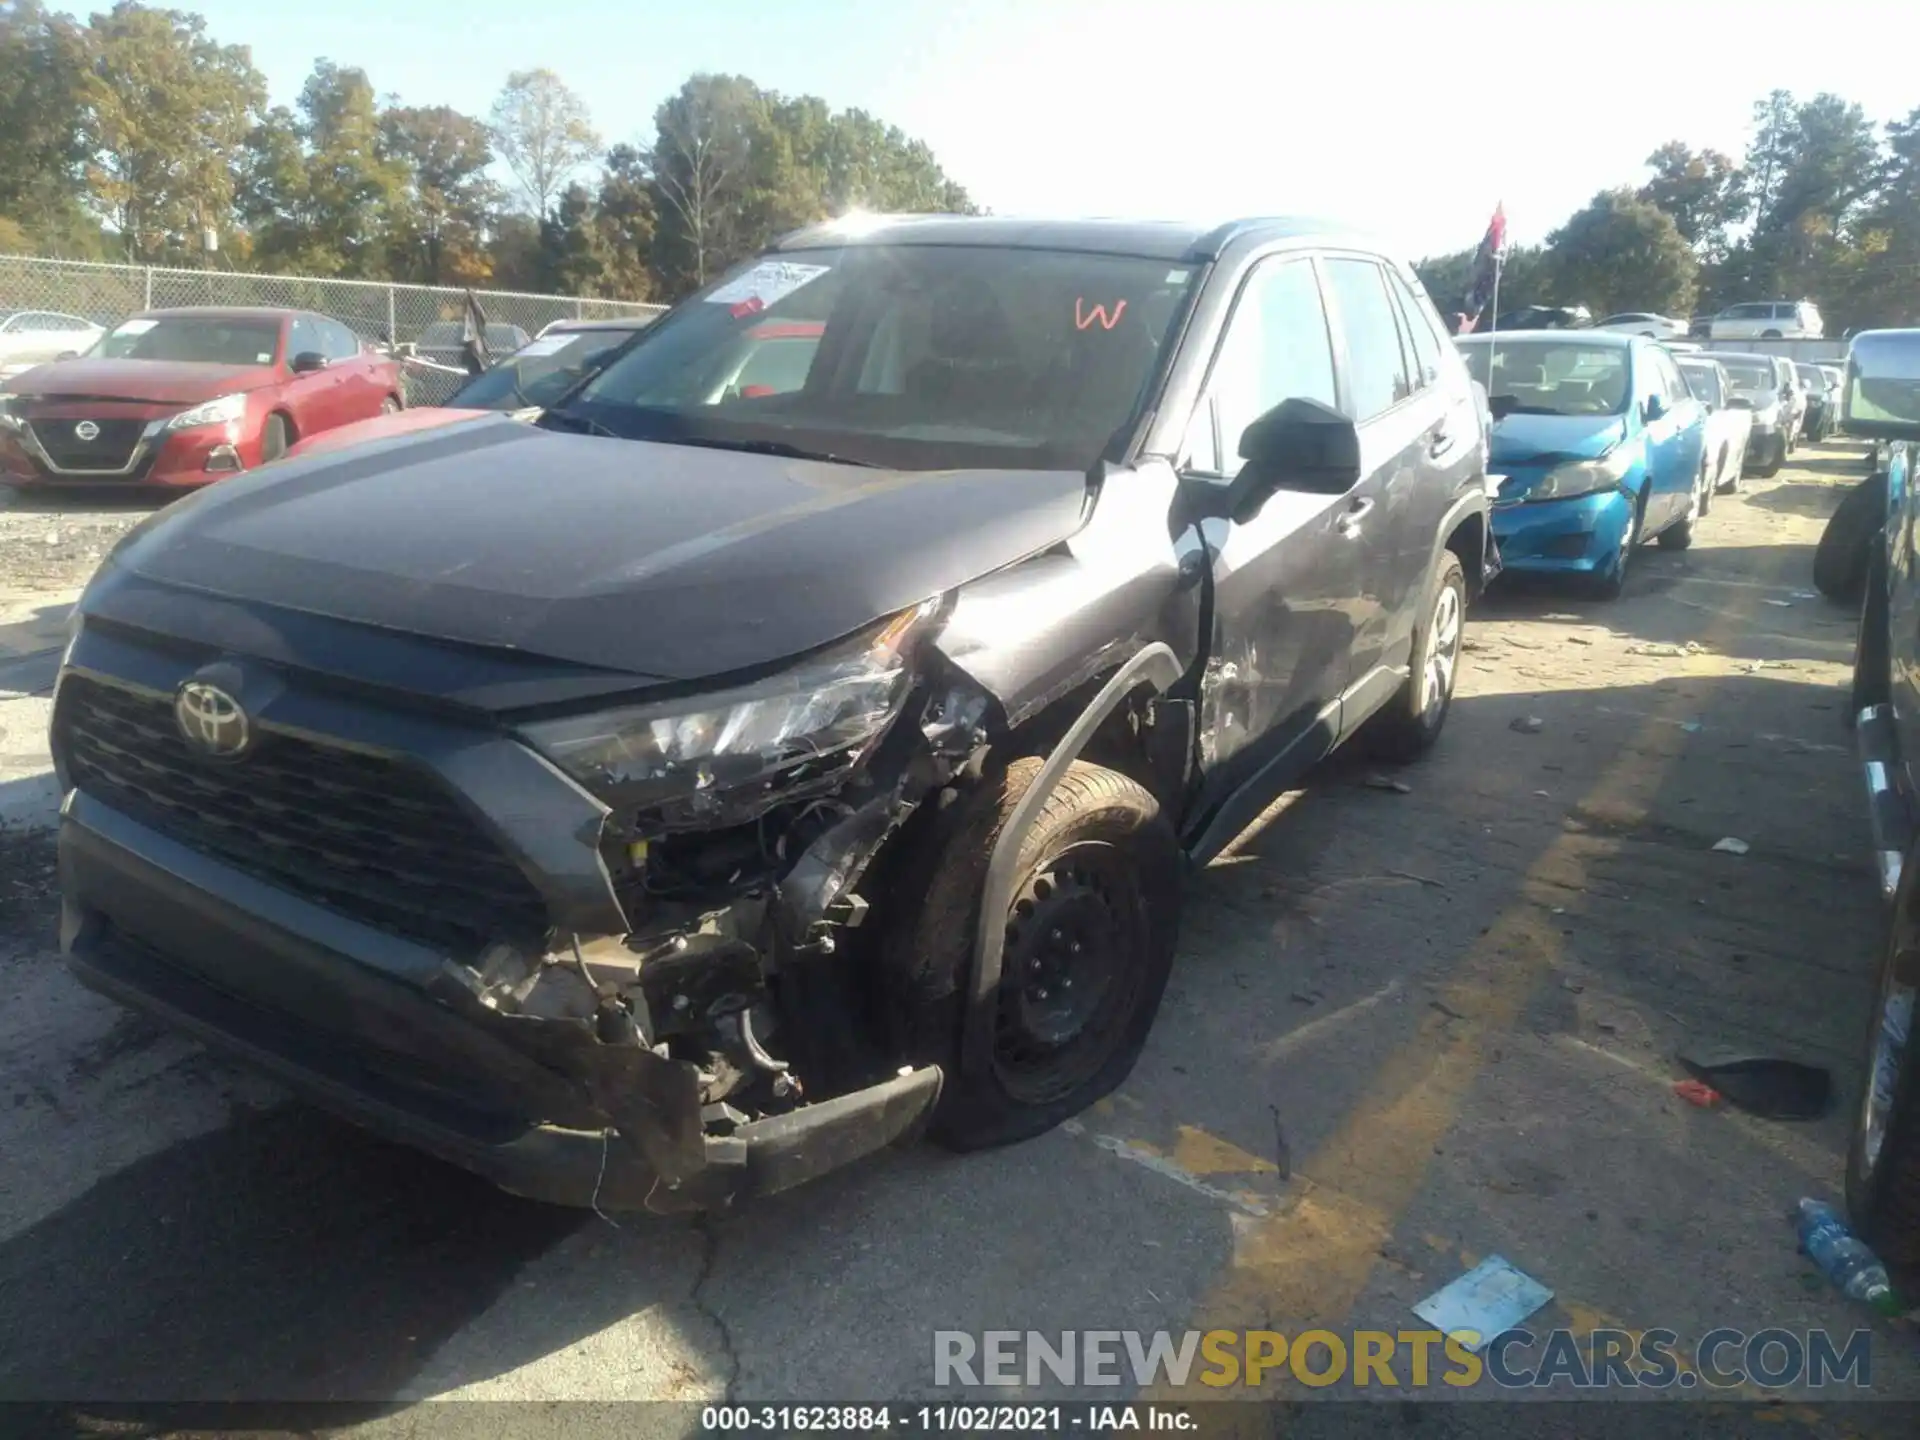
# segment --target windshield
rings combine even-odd
[[[1711,367],[1691,366],[1682,364],[1681,368],[1695,395],[1711,404],[1720,404],[1723,398],[1718,375]]]
[[[232,366],[264,366],[274,364],[279,344],[280,323],[270,319],[205,316],[167,316],[129,318],[101,339],[90,353],[95,358],[205,363]]]
[[[1192,282],[1192,268],[1136,257],[982,246],[878,245],[783,254],[751,263],[650,326],[647,336],[579,390],[566,407],[569,417],[622,437],[827,456],[897,468],[1089,468],[1136,416]]]
[[[445,404],[451,408],[508,409],[549,405],[604,363],[609,354],[638,331],[612,328],[552,332],[527,344],[454,392]]]
[[[1629,389],[1626,347],[1622,346],[1597,347],[1571,339],[1502,341],[1490,336],[1487,340],[1465,339],[1458,344],[1472,376],[1486,386],[1494,414],[1601,415],[1622,413],[1626,409]]]
[[[1775,377],[1771,367],[1752,362],[1721,361],[1733,387],[1748,390],[1771,390],[1775,384]]]
[[[1825,378],[1817,368],[1809,365],[1800,365],[1796,367],[1802,385],[1814,390],[1824,390],[1826,383]]]

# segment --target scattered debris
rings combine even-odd
[[[1396,778],[1378,774],[1370,774],[1363,781],[1365,787],[1402,794],[1412,794],[1412,787],[1405,782]]]
[[[1446,888],[1444,882],[1412,872],[1393,869],[1388,869],[1385,873],[1393,877],[1410,881],[1432,888]]]
[[[1575,994],[1583,993],[1585,987],[1582,982],[1569,978],[1562,981],[1562,987],[1567,990]]]
[[[1703,648],[1697,642],[1689,640],[1683,646],[1664,642],[1637,642],[1626,647],[1626,653],[1645,656],[1677,658],[1702,653]]]
[[[1694,1079],[1724,1097],[1732,1105],[1759,1118],[1781,1121],[1817,1120],[1827,1112],[1832,1099],[1832,1081],[1828,1070],[1779,1057],[1721,1050],[1679,1054],[1675,1057]]]
[[[1585,646],[1591,646],[1594,642],[1592,637],[1575,633],[1570,633],[1563,638],[1569,643]]]
[[[1551,798],[1550,793],[1544,789],[1536,789],[1533,793],[1535,797],[1542,798]]]
[[[1510,723],[1509,728],[1517,733],[1528,734],[1538,734],[1544,729],[1544,720],[1537,716],[1520,716],[1513,719]]]
[[[1680,722],[1680,728],[1687,733],[1699,733],[1703,728],[1702,723],[1697,721]]]
[[[1687,1079],[1674,1082],[1672,1089],[1675,1095],[1691,1104],[1701,1108],[1713,1108],[1723,1098],[1719,1092],[1697,1079]]]
[[[1759,673],[1768,668],[1770,662],[1763,660],[1754,660],[1741,667],[1743,673],[1750,674]],[[1772,664],[1772,668],[1782,668],[1776,663]]]
[[[1317,1004],[1320,997],[1315,991],[1297,990],[1291,993],[1290,998],[1293,1002],[1311,1007]]]
[[[1790,600],[1783,600],[1767,598],[1763,600],[1767,605],[1783,608],[1790,608],[1793,602]]]
[[[1796,591],[1792,593],[1794,599],[1799,600],[1813,600],[1819,598],[1817,592],[1807,591]]]
[[[1450,1019],[1457,1020],[1465,1020],[1465,1016],[1438,999],[1429,1001],[1430,1007],[1439,1011]]]
[[[1510,635],[1504,637],[1508,645],[1516,648],[1527,649],[1540,649],[1540,643],[1517,636]]]
[[[1888,1317],[1899,1316],[1904,1307],[1891,1287],[1886,1268],[1868,1246],[1853,1234],[1837,1209],[1809,1198],[1801,1199],[1791,1217],[1795,1223],[1799,1249],[1840,1292]]]
[[[62,534],[57,530],[46,533],[44,539],[44,543],[49,546],[54,546],[62,543]]]
[[[1492,1256],[1412,1307],[1413,1312],[1446,1336],[1458,1336],[1467,1349],[1476,1353],[1494,1338],[1514,1328],[1552,1300],[1553,1293],[1497,1255]]]
[[[1731,854],[1738,856],[1743,856],[1749,853],[1750,847],[1747,842],[1736,837],[1729,836],[1719,840],[1711,847],[1711,851]]]

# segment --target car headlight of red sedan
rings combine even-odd
[[[246,396],[243,392],[222,396],[202,403],[168,418],[163,428],[168,432],[229,423],[243,419],[246,407]]]

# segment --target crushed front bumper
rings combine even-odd
[[[1522,500],[1495,505],[1490,526],[1505,569],[1516,572],[1585,573],[1606,570],[1612,565],[1629,527],[1634,499],[1623,491],[1612,490],[1596,494],[1535,502]]]
[[[450,962],[431,948],[373,928],[261,881],[148,828],[81,791],[66,796],[59,835],[63,951],[82,984],[266,1069],[310,1100],[367,1128],[473,1171],[509,1191],[555,1203],[665,1213],[722,1208],[735,1200],[782,1191],[919,1133],[939,1095],[943,1075],[936,1066],[906,1071],[879,1084],[716,1134],[704,1133],[693,1067],[630,1045],[603,1044],[558,1022],[489,1014],[449,977]]]

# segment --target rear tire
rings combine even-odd
[[[1830,598],[1844,603],[1859,604],[1862,598],[1876,537],[1885,530],[1888,485],[1883,474],[1860,482],[1849,490],[1829,519],[1816,548],[1812,575],[1817,589]]]
[[[1855,1115],[1846,1171],[1846,1196],[1853,1227],[1893,1273],[1896,1286],[1920,1272],[1920,1062],[1916,1062],[1913,1029],[1915,989],[1895,975],[1897,962],[1911,966],[1920,949],[1920,929],[1912,915],[1915,879],[1907,879],[1889,911],[1888,935],[1882,951],[1876,1002],[1866,1027],[1864,1092]],[[1920,874],[1920,856],[1907,856],[1907,875]]]
[[[402,402],[398,396],[390,394],[381,401],[380,411],[381,415],[390,415],[399,411],[402,407]]]
[[[1421,757],[1435,745],[1447,718],[1457,681],[1467,607],[1467,595],[1463,564],[1450,549],[1443,553],[1427,592],[1411,654],[1409,678],[1402,687],[1366,724],[1366,748],[1383,760],[1405,764]]]
[[[262,462],[267,463],[279,459],[285,454],[290,442],[290,431],[286,417],[277,414],[268,416],[264,430],[262,444]]]
[[[946,1079],[929,1127],[930,1138],[949,1149],[968,1150],[1025,1140],[1052,1128],[1114,1090],[1125,1080],[1144,1046],[1172,968],[1185,857],[1155,798],[1130,777],[1080,760],[1071,765],[1020,842],[1014,904],[1008,916],[980,916],[989,857],[1003,827],[1037,776],[1043,761],[1028,756],[1013,762],[937,815],[909,863],[904,894],[921,897],[883,930],[877,956],[902,1058],[942,1065]],[[995,1007],[992,1063],[979,1075],[966,1074],[958,1063],[975,936],[984,919],[1009,931]]]
[[[1778,339],[1783,338],[1781,332],[1776,329],[1770,329],[1763,332],[1761,338],[1766,339]]]

